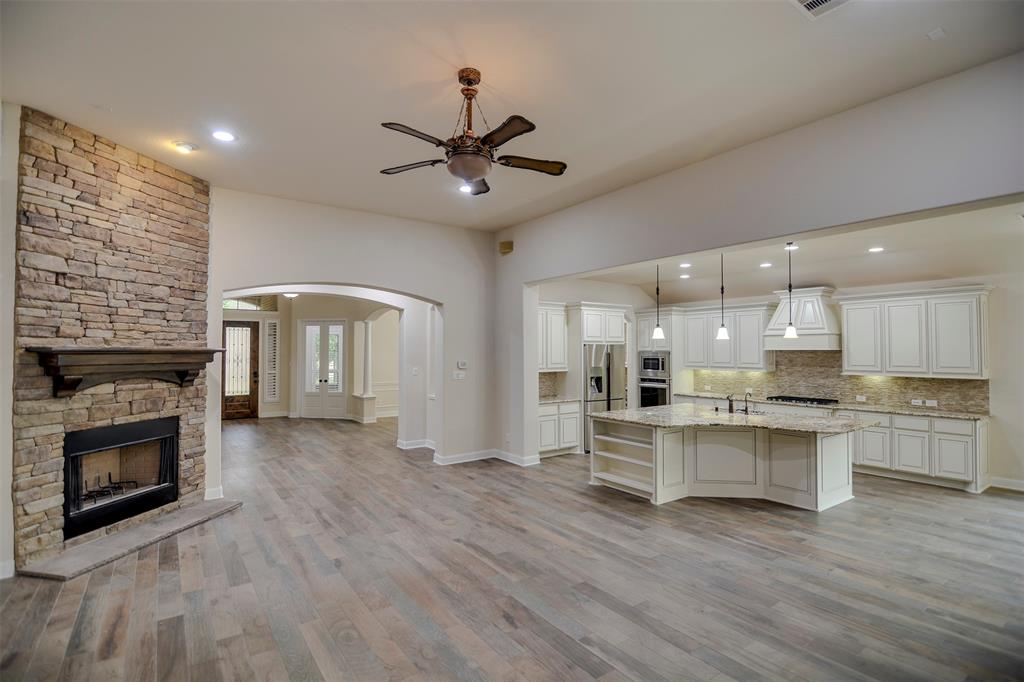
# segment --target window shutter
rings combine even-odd
[[[279,391],[279,322],[275,320],[269,320],[265,322],[264,363],[263,381],[265,402],[272,403],[280,402]]]

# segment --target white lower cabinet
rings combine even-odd
[[[539,405],[539,426],[538,449],[540,453],[552,453],[556,451],[575,451],[579,449],[581,419],[580,404],[577,400],[555,403],[547,403]]]
[[[870,466],[874,466],[888,469],[892,468],[891,449],[891,439],[890,428],[868,428],[859,433],[859,444],[855,456],[855,463]]]
[[[894,466],[895,470],[925,475],[930,475],[929,452],[929,436],[927,432],[910,431],[899,429],[894,429]]]
[[[933,434],[932,439],[932,450],[935,466],[934,475],[940,477],[966,481],[971,481],[974,477],[973,457],[974,437],[946,434]]]

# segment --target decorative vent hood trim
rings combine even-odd
[[[789,293],[785,290],[774,291],[781,301],[764,333],[764,350],[786,351],[791,350],[819,351],[823,350],[832,351],[841,349],[841,330],[836,304],[832,298],[834,289],[829,287],[814,287],[793,290],[792,300],[793,310],[793,321],[799,335],[798,339],[783,339],[789,319]]]

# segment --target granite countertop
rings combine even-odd
[[[823,405],[785,401],[770,401],[763,398],[751,397],[748,402],[763,404],[776,404],[828,409],[862,411],[876,412],[902,415],[962,419],[984,419],[988,417],[989,413],[983,413],[945,410],[933,407],[899,406],[883,406],[860,402]],[[674,396],[704,398],[726,400],[726,394],[722,394],[691,391],[693,392],[673,392]],[[743,396],[737,393],[734,397],[735,404],[743,403]]]
[[[685,404],[600,412],[592,414],[592,418],[663,428],[701,426],[733,426],[831,434],[839,434],[879,425],[877,420],[806,416],[782,414],[750,414],[717,412],[712,408],[699,407],[695,405]]]
[[[578,402],[580,398],[576,398],[561,396],[545,396],[539,398],[539,404],[563,403],[566,402]]]

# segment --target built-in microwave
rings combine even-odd
[[[640,358],[639,377],[666,378],[670,375],[669,364],[669,359],[670,355],[668,351],[657,351],[653,352],[640,352]]]

